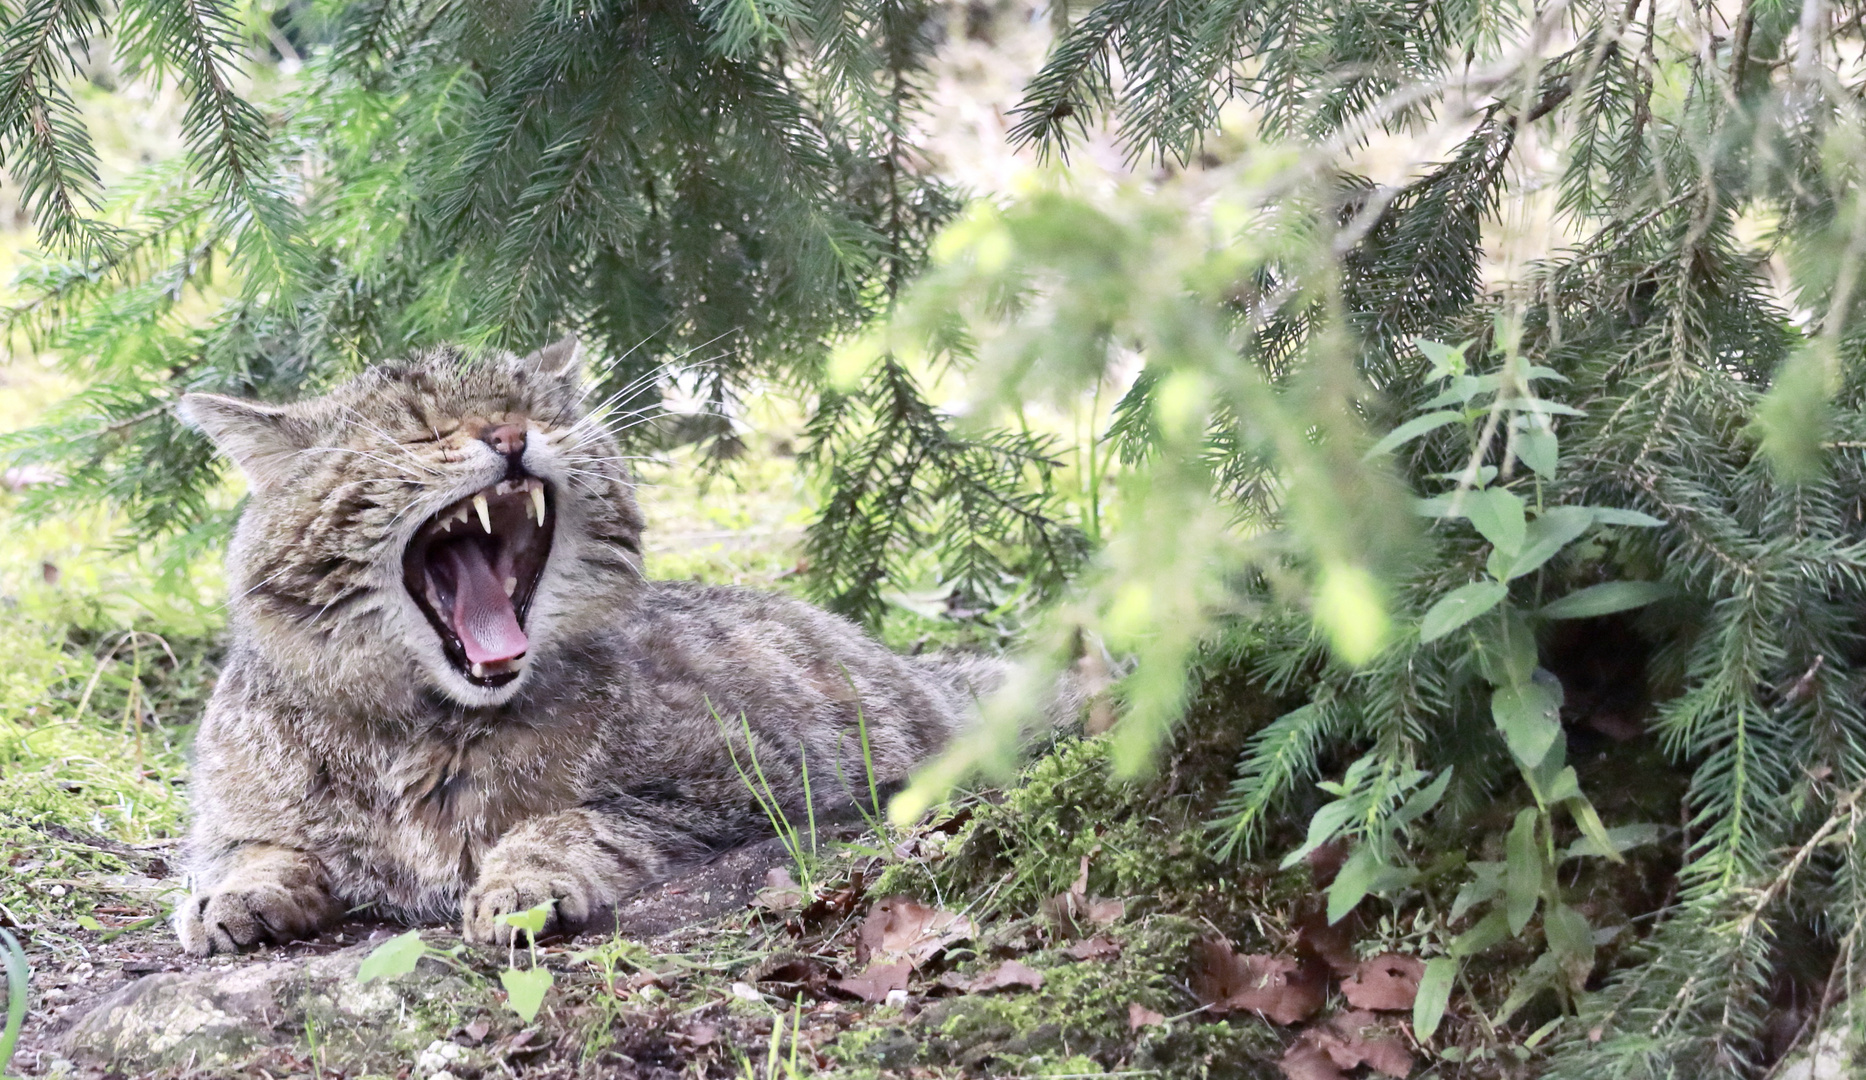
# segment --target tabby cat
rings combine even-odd
[[[577,344],[570,338],[524,358],[443,349],[374,367],[321,397],[281,407],[203,393],[185,396],[178,411],[245,471],[252,490],[226,557],[231,594],[228,659],[194,743],[193,818],[184,855],[192,894],[174,918],[183,945],[197,956],[305,936],[355,910],[415,923],[459,917],[471,942],[504,940],[499,916],[551,900],[560,929],[583,925],[675,864],[746,841],[770,826],[740,771],[755,758],[787,812],[802,807],[806,768],[817,799],[867,792],[867,761],[880,781],[896,781],[943,746],[998,673],[989,660],[900,658],[840,618],[778,594],[646,579],[632,478],[602,418],[587,412]]]

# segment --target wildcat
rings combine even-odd
[[[770,827],[742,774],[756,763],[787,812],[803,805],[807,769],[813,798],[867,796],[868,775],[894,782],[941,748],[998,675],[990,660],[900,658],[844,620],[793,599],[741,589],[649,580],[642,574],[642,522],[625,462],[600,418],[586,413],[577,344],[571,338],[525,357],[440,350],[373,367],[321,397],[281,407],[203,393],[184,396],[177,411],[245,471],[252,490],[226,555],[231,597],[228,658],[194,742],[193,817],[184,852],[191,895],[174,916],[183,946],[198,956],[306,936],[355,909],[415,923],[458,917],[470,942],[505,940],[498,916],[554,899],[554,925],[571,930],[678,863],[749,840]]]

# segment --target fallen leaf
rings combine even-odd
[[[484,1040],[490,1031],[490,1025],[483,1017],[470,1022],[463,1027],[462,1032],[466,1037],[470,1045],[475,1045]]]
[[[1380,1017],[1370,1011],[1354,1010],[1333,1016],[1324,1027],[1306,1030],[1301,1038],[1324,1051],[1335,1065],[1344,1070],[1366,1065],[1388,1076],[1403,1079],[1412,1072],[1414,1059],[1404,1037],[1396,1030],[1383,1026]]]
[[[1325,962],[1334,974],[1344,977],[1351,974],[1360,966],[1353,949],[1354,929],[1352,916],[1333,924],[1328,922],[1325,912],[1318,908],[1300,920],[1297,926],[1296,952],[1298,956],[1313,956]]]
[[[772,984],[792,993],[805,992],[820,996],[835,972],[828,964],[814,957],[797,954],[782,953],[771,957],[753,969],[748,980],[755,985]]]
[[[1084,914],[1088,922],[1098,926],[1109,926],[1125,916],[1125,902],[1118,899],[1100,899],[1090,898],[1085,903]]]
[[[1044,982],[1044,975],[1017,960],[1007,960],[995,968],[972,980],[967,987],[970,993],[980,993],[1013,988],[1040,989]]]
[[[711,1044],[718,1038],[719,1032],[715,1025],[703,1023],[693,1025],[685,1031],[685,1037],[692,1046],[699,1047]]]
[[[1063,951],[1066,956],[1076,960],[1090,960],[1116,957],[1121,954],[1121,947],[1119,943],[1105,935],[1098,935],[1092,938],[1077,942],[1067,947]]]
[[[905,991],[912,968],[911,962],[903,961],[873,965],[857,975],[832,981],[829,986],[837,991],[870,1003],[880,1003],[885,1001],[891,992]]]
[[[763,1002],[763,996],[759,991],[748,983],[740,982],[733,982],[729,988],[734,997],[751,1002]]]
[[[753,896],[752,905],[776,913],[796,911],[802,908],[806,898],[804,890],[796,883],[787,868],[777,867],[766,872],[764,887]]]
[[[1288,1080],[1345,1080],[1345,1075],[1327,1052],[1305,1037],[1292,1044],[1279,1062],[1279,1068]]]
[[[1216,1015],[1237,1011],[1257,1012],[1275,1023],[1286,1025],[1304,1020],[1319,1010],[1326,998],[1326,968],[1318,962],[1305,962],[1286,957],[1236,954],[1228,941],[1206,938],[1199,943],[1199,962],[1191,981],[1195,996]]]
[[[1143,1006],[1138,1003],[1131,1002],[1128,1007],[1128,1019],[1130,1031],[1139,1031],[1142,1027],[1153,1026],[1165,1026],[1166,1018],[1163,1014]]]
[[[974,934],[973,924],[965,916],[927,906],[907,897],[891,897],[876,903],[862,924],[857,949],[858,960],[862,962],[905,960],[916,967],[937,955],[952,944],[970,937]]]
[[[1348,1002],[1357,1009],[1397,1011],[1412,1009],[1426,965],[1418,958],[1396,953],[1387,953],[1361,962],[1353,976],[1342,982],[1341,989]]]

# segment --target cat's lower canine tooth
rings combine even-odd
[[[506,577],[503,582],[504,593],[509,597],[514,596],[518,579],[514,577]]]
[[[471,672],[474,677],[485,677],[485,668],[483,663],[476,662],[471,665]]]
[[[472,496],[472,503],[484,530],[489,536],[492,532],[490,524],[489,508],[487,499],[483,492]]]

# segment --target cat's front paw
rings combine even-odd
[[[184,949],[195,956],[240,952],[265,942],[283,943],[313,935],[338,915],[338,906],[330,891],[322,868],[311,855],[266,845],[243,851],[235,856],[235,864],[211,886],[194,892],[176,912],[175,925]]]
[[[499,921],[500,916],[525,911],[548,901],[555,901],[540,934],[575,930],[587,924],[599,902],[587,882],[570,868],[553,861],[527,860],[519,865],[487,868],[463,902],[463,937],[472,944],[506,945],[514,942],[515,929]]]

